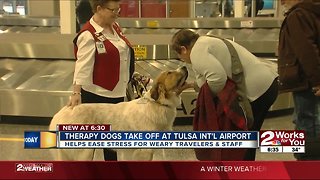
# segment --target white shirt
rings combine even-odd
[[[113,34],[105,32],[103,28],[93,21],[92,17],[89,22],[94,28],[98,32],[102,32],[103,35],[118,49],[120,57],[120,70],[119,81],[115,87],[112,91],[107,90],[97,85],[93,84],[93,71],[95,59],[95,55],[96,49],[94,37],[92,35],[89,31],[85,31],[78,36],[77,43],[78,48],[77,55],[77,60],[75,66],[75,70],[74,75],[73,84],[82,85],[82,88],[87,91],[101,96],[108,97],[112,98],[125,97],[127,84],[129,80],[129,71],[130,61],[129,63],[130,55],[130,51],[128,46],[125,41],[120,38],[115,30],[113,28]]]
[[[221,39],[212,37],[205,36],[201,36],[195,43],[191,51],[190,55],[192,66],[196,76],[197,85],[200,87],[207,81],[209,86],[212,91],[216,94],[221,91],[224,87],[228,76],[230,78],[232,77],[231,62],[231,56],[227,47],[225,43]],[[263,63],[255,56],[246,49],[238,44],[234,42],[230,41],[236,50],[240,59],[243,69],[244,73],[247,96],[250,101],[254,101],[267,91],[267,90],[278,75],[276,71],[267,66]]]

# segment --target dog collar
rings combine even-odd
[[[158,104],[162,106],[164,106],[170,108],[171,108],[171,106],[167,104],[162,104],[158,102],[151,98],[147,97],[143,96],[145,97],[140,98],[137,103],[140,104],[146,104],[148,102],[153,102]]]

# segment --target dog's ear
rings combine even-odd
[[[155,83],[155,84],[150,91],[151,92],[151,96],[156,102],[161,96],[165,96],[161,98],[164,98],[166,95],[166,91],[164,85],[162,84]]]
[[[157,83],[154,84],[156,85],[153,85],[150,91],[151,97],[153,99],[156,101],[158,100],[159,96],[158,89],[159,87]]]

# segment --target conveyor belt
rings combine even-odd
[[[72,82],[74,66],[73,46],[72,41],[76,34],[59,34],[60,27],[58,18],[6,17],[0,17],[0,115],[51,117],[62,107],[67,103],[69,95],[72,91]],[[173,59],[177,58],[175,53],[171,49],[169,44],[172,36],[178,29],[189,28],[202,35],[207,34],[220,36],[232,39],[242,45],[256,55],[274,57],[278,39],[279,29],[282,20],[276,19],[268,19],[258,18],[254,20],[237,18],[229,19],[212,18],[206,19],[144,19],[120,18],[118,21],[122,27],[124,33],[133,45],[138,48],[142,47],[140,53],[141,57],[135,56],[140,60],[136,62],[136,71],[144,75],[154,78],[163,70],[175,69],[184,63]],[[182,95],[183,104],[178,110],[178,117],[191,117],[195,105],[195,101],[197,94],[191,90],[186,90]],[[292,108],[291,94],[282,94],[270,109],[273,110]],[[189,80],[192,81],[195,77],[189,67]],[[275,63],[269,64],[275,68]],[[170,59],[168,60],[157,60],[159,59]]]
[[[125,18],[120,18],[116,21],[121,25],[124,34],[128,36],[134,36],[138,39],[138,43],[132,43],[136,45],[150,45],[148,42],[152,41],[151,45],[169,44],[167,38],[169,38],[178,30],[184,28],[188,28],[192,29],[201,35],[209,34],[228,38],[232,39],[245,47],[253,53],[260,54],[273,54],[277,48],[277,44],[280,26],[282,22],[282,19],[271,18],[258,18],[254,19],[242,18],[188,18],[184,19],[178,18],[160,19],[153,19],[145,18],[141,19]],[[38,36],[38,34],[60,34],[60,19],[57,17],[47,18],[23,17],[0,16],[0,34],[17,34],[26,33],[31,35],[29,36]],[[159,58],[161,54],[157,54],[157,59],[164,59],[169,56],[165,54]],[[42,58],[41,54],[37,53],[35,58]],[[168,47],[156,47],[165,49]],[[11,45],[7,45],[9,49],[10,49]],[[8,58],[13,56],[4,56]],[[164,38],[166,42],[162,42]],[[55,58],[50,56],[47,58]],[[76,35],[72,35],[73,38]],[[146,38],[147,36],[151,38]]]
[[[70,60],[51,60],[29,59],[0,59],[0,115],[25,116],[47,117],[51,117],[68,102],[68,98],[72,91],[72,82],[74,67],[74,61]],[[141,60],[136,62],[136,71],[144,75],[149,76],[153,79],[155,79],[161,71],[173,69],[186,64],[180,61],[174,60]],[[195,105],[195,100],[197,96],[196,92],[193,90],[186,90],[182,95],[183,105],[178,108],[178,117],[191,117]],[[280,95],[277,101],[273,106],[271,110],[284,109],[292,107],[291,97],[290,99],[288,94]],[[190,67],[188,65],[189,73],[188,81],[194,81],[195,77]],[[267,63],[276,68],[275,63],[266,60]]]
[[[66,104],[72,91],[72,82],[74,67],[74,61],[68,60],[51,60],[29,59],[0,59],[0,115],[29,116],[46,117],[50,117]],[[175,60],[154,60],[150,61],[136,61],[136,71],[144,75],[149,76],[154,80],[162,70],[175,69],[180,66],[185,65],[183,62]],[[193,81],[193,75],[190,75],[188,80]],[[192,72],[190,68],[188,72]],[[184,116],[183,114],[178,116]]]
[[[60,27],[47,27],[29,26],[0,26],[0,32],[5,33],[53,33],[57,34],[60,33]]]
[[[17,16],[6,16],[0,15],[0,33],[56,33],[60,33],[60,21],[59,17],[48,17],[44,18],[40,17]]]

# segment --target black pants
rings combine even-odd
[[[124,97],[118,98],[109,98],[97,95],[89,92],[82,89],[81,90],[81,98],[82,103],[112,103],[114,104],[125,101],[124,100]],[[104,157],[105,161],[117,161],[117,154],[115,151],[108,149],[103,149],[104,153]]]
[[[253,110],[254,122],[252,128],[248,129],[251,131],[260,131],[261,128],[265,118],[267,116],[269,109],[271,106],[275,101],[278,95],[278,84],[277,79],[275,79],[272,84],[266,92],[261,96],[257,99],[255,101],[251,102],[252,112]],[[245,156],[245,160],[252,161],[256,160],[255,159],[256,153],[256,149],[250,148],[247,152]]]

